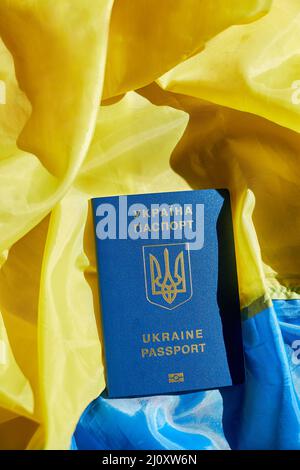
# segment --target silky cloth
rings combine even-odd
[[[254,317],[243,322],[243,337],[245,349],[246,371],[246,384],[225,388],[219,391],[200,392],[178,396],[164,396],[136,399],[110,400],[100,397],[91,404],[81,417],[72,440],[72,449],[133,449],[180,450],[201,449],[225,450],[229,449],[242,450],[299,449],[300,407],[300,370],[299,366],[300,358],[300,300],[291,301],[274,301],[273,306],[264,310]]]
[[[112,448],[299,448],[299,366],[297,362],[297,338],[299,334],[300,264],[299,236],[300,54],[299,40],[300,8],[298,0],[112,0],[0,0],[0,438],[0,448],[27,449]],[[230,188],[247,372],[246,385],[227,390],[141,400],[109,401],[101,393],[105,390],[101,328],[90,199],[97,196],[218,187]]]

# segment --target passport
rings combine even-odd
[[[134,397],[179,393],[220,388],[242,383],[244,379],[244,363],[241,324],[230,195],[226,189],[209,189],[96,198],[92,200],[96,244],[97,266],[104,347],[107,394],[109,398]]]

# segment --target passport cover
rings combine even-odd
[[[240,313],[230,198],[228,190],[197,190],[189,191],[134,195],[124,197],[121,204],[118,196],[92,199],[96,241],[96,247],[106,370],[107,394],[111,398],[146,396],[212,389],[238,384],[244,382],[244,367]],[[106,227],[109,237],[100,240],[98,236],[105,223],[105,218],[109,211],[107,206],[114,207],[116,229]],[[120,224],[127,216],[136,238],[142,234],[144,238],[131,239]],[[184,225],[195,232],[195,242],[188,231],[184,232]],[[136,204],[142,204],[148,209],[144,211],[135,210]],[[162,223],[166,214],[170,217],[169,222]],[[159,217],[152,223],[151,215]],[[185,214],[185,208],[190,208],[189,214]],[[188,220],[180,222],[180,216]]]

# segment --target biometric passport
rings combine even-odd
[[[108,396],[112,398],[144,396],[212,389],[241,383],[244,379],[244,366],[239,301],[230,198],[228,190],[199,190],[193,191],[174,192],[98,198],[92,200],[95,232],[101,314],[104,343],[107,389]]]

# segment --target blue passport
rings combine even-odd
[[[186,191],[97,198],[92,200],[95,234],[106,373],[107,393],[110,398],[132,397],[165,394],[172,394],[230,386],[244,382],[244,364],[239,300],[230,199],[229,191],[221,189]]]

